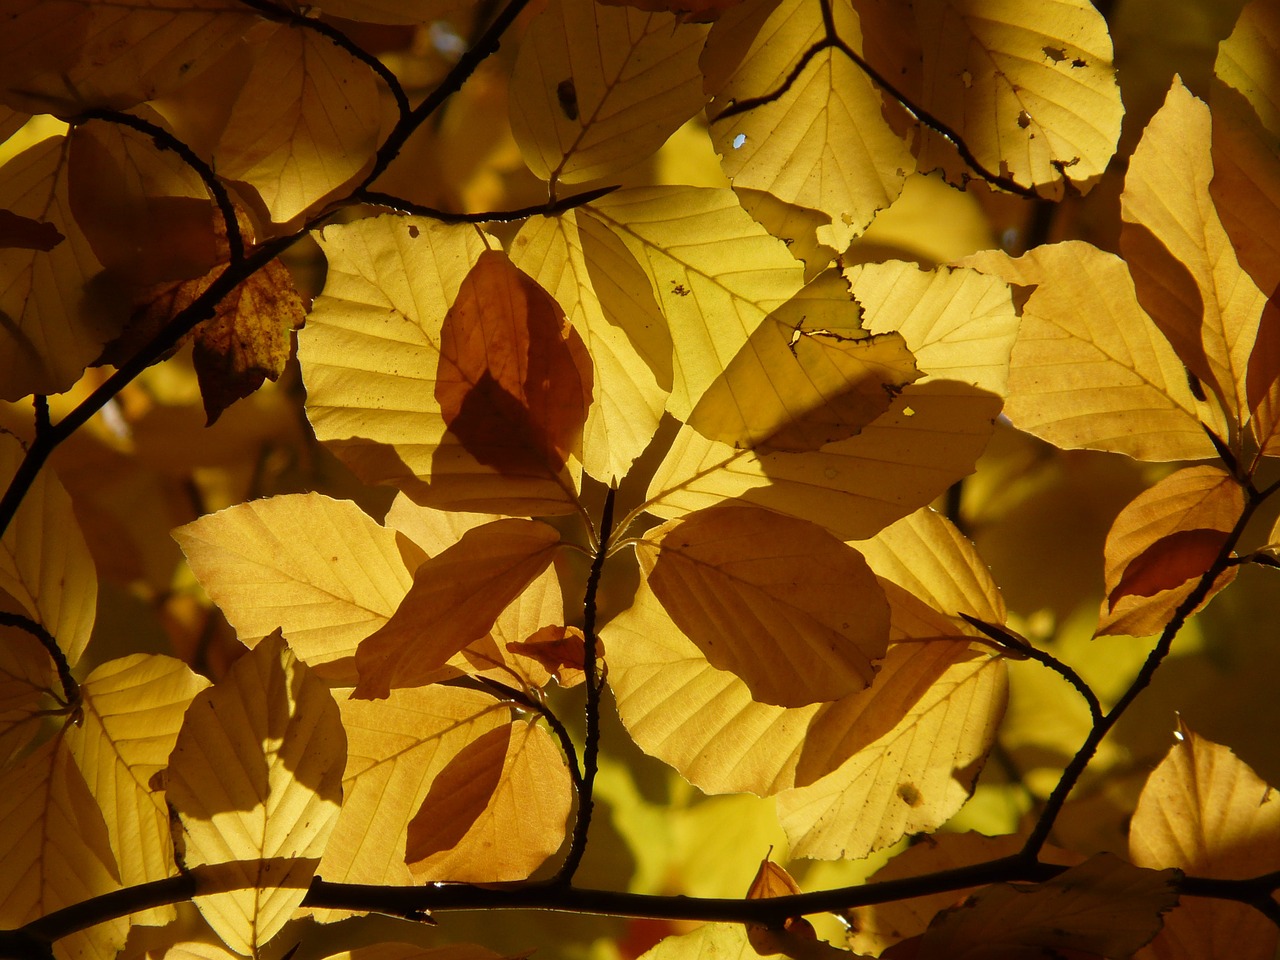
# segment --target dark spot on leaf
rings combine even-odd
[[[1046,57],[1055,63],[1060,63],[1066,59],[1066,52],[1064,48],[1057,48],[1046,46],[1041,48]]]
[[[923,802],[923,798],[919,790],[912,783],[901,783],[897,788],[897,795],[906,803],[912,807],[917,807]]]
[[[1027,111],[1023,110],[1019,114],[1017,118],[1017,123],[1020,128],[1025,129],[1029,127],[1031,122],[1031,117]]]
[[[409,236],[414,239],[418,238],[420,234],[419,228],[415,225],[410,225],[408,229]]]
[[[682,284],[672,281],[672,292],[678,296],[685,297],[689,295],[691,291]]]
[[[579,110],[575,86],[572,78],[561,81],[557,86],[556,91],[558,101],[562,111],[568,120],[577,121],[579,114]]]

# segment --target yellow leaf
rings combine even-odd
[[[350,950],[328,955],[326,960],[503,960],[500,954],[480,945],[465,943],[457,943],[434,947],[424,947],[407,943],[386,942],[354,948]],[[416,4],[420,0],[409,0]]]
[[[526,163],[536,176],[553,183],[574,183],[609,176],[626,169],[656,151],[679,126],[700,111],[705,101],[697,61],[707,29],[667,13],[650,13],[603,5],[590,0],[552,0],[532,23],[520,47],[511,78],[511,127]]]
[[[1070,241],[1036,248],[1015,261],[1000,253],[977,254],[965,262],[1017,285],[1035,287],[1024,305],[1018,338],[1012,352],[1006,413],[1015,425],[1060,447],[1108,450],[1147,460],[1205,459],[1217,455],[1201,421],[1226,434],[1220,415],[1194,398],[1181,360],[1138,302],[1125,262],[1088,244]]]
[[[530,218],[512,242],[512,261],[553,295],[585,342],[595,370],[597,386],[583,434],[582,464],[588,474],[607,483],[621,479],[652,438],[664,408],[671,383],[672,342],[665,320],[658,308],[647,276],[619,238],[586,211],[569,211],[556,218]]]
[[[385,698],[393,687],[407,687],[432,682],[432,672],[473,641],[486,635],[502,611],[548,566],[561,539],[556,529],[537,521],[509,518],[492,522],[467,532],[458,543],[418,566],[412,585],[390,621],[359,644],[355,655],[359,680],[355,695],[361,698]]]
[[[667,937],[642,955],[638,960],[756,960],[759,956],[748,941],[745,926],[738,924],[706,924],[688,934]]]
[[[179,733],[166,774],[167,797],[182,822],[181,854],[186,865],[226,864],[222,875],[235,877],[243,889],[197,896],[195,901],[207,922],[234,951],[250,955],[282,928],[302,900],[338,818],[342,797],[342,771],[346,758],[346,738],[338,708],[324,683],[294,656],[278,633],[239,658],[219,684],[196,695]]]
[[[59,736],[47,741],[0,776],[0,857],[5,867],[0,873],[0,925],[13,929],[54,911],[121,888],[103,816]],[[124,943],[130,923],[124,918],[106,922],[59,940],[58,956],[112,960]]]
[[[1266,297],[1240,266],[1208,192],[1213,170],[1210,153],[1211,121],[1208,106],[1194,97],[1176,77],[1164,104],[1148,125],[1129,165],[1122,199],[1121,247],[1132,273],[1139,301],[1170,342],[1187,368],[1217,395],[1235,424],[1245,424],[1249,416],[1246,373]]]
[[[52,137],[34,145],[0,168],[0,207],[18,215],[52,225],[64,238],[49,249],[8,250],[0,265],[0,314],[6,317],[0,341],[0,399],[17,400],[29,394],[57,394],[71,387],[105,344],[117,334],[126,318],[120,307],[104,307],[104,300],[115,299],[86,295],[86,284],[102,271],[102,266],[75,220],[67,195],[67,137]]]
[[[1270,871],[1280,855],[1280,807],[1273,789],[1229,749],[1200,737],[1180,722],[1174,746],[1147,779],[1130,824],[1129,851],[1135,864],[1153,868],[1176,867],[1191,875],[1244,880]],[[1211,960],[1272,958],[1278,938],[1276,927],[1250,906],[1226,901],[1185,898],[1167,918],[1163,930],[1152,943],[1147,955],[1160,960]]]
[[[749,506],[727,505],[666,523],[648,532],[636,545],[644,581],[641,589],[650,589],[680,631],[696,645],[714,668],[734,673],[745,682],[755,700],[788,708],[837,699],[869,686],[887,646],[889,614],[881,589],[860,555],[815,525]]]
[[[778,4],[758,2],[737,7],[718,20],[701,61],[708,90],[715,98],[710,110],[711,133],[725,173],[737,188],[765,192],[794,207],[820,211],[831,223],[816,232],[820,242],[841,251],[864,230],[878,210],[892,203],[916,165],[909,148],[884,120],[882,92],[841,49],[825,44],[824,13],[830,11],[834,31],[847,46],[860,51],[862,40],[858,19],[847,0],[822,7],[796,0]],[[806,56],[817,44],[818,53]]]
[[[137,654],[99,665],[80,686],[82,723],[66,729],[65,740],[94,798],[101,808],[123,886],[130,886],[165,878],[175,873],[169,818],[164,792],[150,787],[151,778],[166,767],[192,697],[210,684],[180,661],[164,656]],[[132,914],[133,923],[160,925],[176,918],[172,906]]]
[[[232,119],[213,154],[219,176],[248,184],[260,198],[272,222],[289,222],[371,167],[382,117],[376,81],[371,71],[321,33],[289,25],[260,25],[246,38],[255,60],[232,111]]]
[[[43,626],[54,637],[72,667],[78,662],[89,640],[96,615],[98,584],[95,567],[75,516],[70,499],[56,475],[49,468],[39,472],[0,542],[0,605],[25,615]],[[22,457],[22,449],[15,437],[0,435],[0,477],[13,478]]]
[[[668,324],[674,350],[673,387],[666,409],[678,418],[687,417],[702,394],[721,373],[768,314],[794,295],[803,283],[803,268],[789,256],[785,246],[749,218],[731,190],[684,187],[654,187],[616,192],[587,207],[593,217],[613,231],[644,270]]]
[[[452,687],[435,686],[392,691],[386,701],[339,700],[339,707],[348,738],[348,756],[343,781],[343,807],[317,873],[334,882],[408,885],[414,881],[404,859],[408,822],[421,805],[433,780],[455,755],[469,743],[509,723],[509,709],[488,694]],[[338,919],[331,911],[323,919]]]
[[[1099,956],[1130,956],[1153,937],[1161,928],[1161,916],[1178,902],[1173,871],[1156,872],[1135,867],[1111,854],[1102,853],[1040,885],[998,884],[984,888],[961,905],[939,916],[920,940],[921,956],[943,956],[957,960],[1015,960],[1034,956],[1053,957],[1073,950]]]
[[[706,437],[737,447],[799,452],[815,449],[855,435],[887,409],[903,387],[921,376],[901,337],[895,334],[867,335],[846,284],[833,270],[819,276],[764,320],[701,398],[688,418],[688,425]]]
[[[29,743],[44,722],[44,697],[57,689],[58,681],[51,656],[34,636],[17,628],[0,626],[0,769],[6,767],[15,755]]]
[[[1001,659],[982,655],[972,655],[954,662],[923,691],[917,691],[893,712],[893,728],[852,755],[832,772],[816,782],[778,794],[778,817],[790,840],[792,856],[828,859],[860,859],[910,833],[933,831],[955,814],[968,798],[1004,712],[1007,694],[1006,672]],[[925,647],[907,642],[891,648],[892,652],[906,647],[921,658]],[[949,647],[964,649],[960,641],[939,641]]]
[[[485,734],[460,751],[436,777],[421,806],[409,823],[404,859],[417,880],[488,882],[526,879],[561,846],[572,801],[572,784],[565,760],[554,737],[540,724],[519,720]]]
[[[250,501],[201,518],[172,532],[197,578],[245,643],[252,646],[279,627],[289,635],[294,654],[329,682],[353,684],[356,679],[354,656],[358,643],[388,621],[407,592],[413,580],[401,557],[394,530],[383,528],[352,503],[309,492]]]
[[[307,412],[317,435],[366,482],[397,484],[420,503],[452,509],[535,515],[572,513],[577,507],[563,483],[537,476],[507,476],[477,461],[448,430],[436,396],[443,322],[468,273],[487,246],[472,226],[447,226],[428,219],[386,216],[328,228],[317,238],[328,261],[326,284],[299,336],[299,356],[307,389]]]
[[[6,6],[6,28],[0,43],[0,83],[5,101],[20,110],[71,116],[93,107],[126,108],[172,91],[216,61],[254,21],[253,13],[235,10],[219,0],[193,0],[180,5],[160,0],[126,0],[106,5],[89,0],[18,0]]]
[[[1121,634],[1144,636],[1161,632],[1215,559],[1244,510],[1244,495],[1238,483],[1221,468],[1207,465],[1180,469],[1142,493],[1122,510],[1111,527],[1104,551],[1106,596],[1102,603],[1098,635]],[[1220,576],[1207,596],[1211,597],[1233,580],[1238,568],[1230,567]]]

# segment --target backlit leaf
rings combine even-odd
[[[458,543],[417,567],[412,586],[392,618],[360,644],[355,654],[359,679],[355,695],[361,698],[385,698],[393,687],[415,686],[432,681],[431,674],[470,643],[485,636],[501,613],[550,562],[561,540],[556,529],[537,521],[507,518],[468,531]]]
[[[561,846],[572,801],[572,787],[568,769],[557,742],[543,725],[519,720],[481,736],[455,755],[434,781],[420,808],[409,823],[405,859],[416,879],[483,882],[525,879]]]
[[[422,24],[440,20],[465,8],[467,0],[327,0],[323,8],[327,14],[345,19],[383,24]]]
[[[984,888],[960,906],[938,916],[920,942],[921,955],[971,960],[994,958],[1053,958],[1068,950],[1099,956],[1129,956],[1155,936],[1161,926],[1161,916],[1178,902],[1173,871],[1159,872],[1137,868],[1105,852],[1040,885],[998,884]]]
[[[916,163],[904,142],[885,122],[881,92],[864,72],[839,48],[825,44],[802,64],[802,58],[825,38],[824,12],[831,12],[835,34],[856,51],[863,45],[857,17],[847,0],[824,7],[792,0],[783,3],[755,2],[741,5],[720,18],[711,35],[702,62],[707,88],[715,98],[710,110],[711,133],[725,173],[737,188],[765,192],[790,205],[822,212],[831,223],[817,232],[826,245],[841,250],[897,197]]]
[[[769,235],[744,212],[731,190],[679,187],[620,190],[588,206],[593,217],[614,231],[645,272],[669,326],[674,350],[673,389],[666,408],[677,418],[687,417],[704,391],[717,378],[765,317],[797,292],[803,282],[803,270],[780,241]]]
[[[1175,867],[1195,876],[1244,879],[1268,872],[1280,854],[1280,807],[1274,790],[1228,748],[1204,739],[1180,723],[1175,744],[1147,780],[1130,825],[1129,852],[1136,865],[1154,868]],[[1186,897],[1167,918],[1163,930],[1151,945],[1147,955],[1162,960],[1211,960],[1271,958],[1278,940],[1276,927],[1246,904]]]
[[[317,873],[334,882],[409,885],[414,879],[404,859],[408,824],[425,799],[432,782],[458,752],[490,731],[502,729],[510,722],[510,709],[486,693],[451,687],[433,687],[395,690],[383,701],[339,700],[343,725],[348,734],[348,757],[343,780],[343,807]]]
[[[1125,262],[1088,244],[1072,241],[1036,248],[1017,260],[995,253],[978,254],[965,262],[1017,285],[1035,287],[1022,309],[1022,322],[1011,357],[1006,415],[1019,427],[1058,446],[1112,451],[1147,460],[1204,459],[1216,454],[1201,425],[1202,419],[1219,430],[1222,422],[1193,396],[1182,361],[1138,302]]]
[[[337,820],[342,798],[342,772],[346,757],[346,737],[337,706],[327,688],[276,633],[242,656],[218,684],[198,694],[178,735],[167,772],[167,797],[182,822],[182,857],[188,866],[227,863],[225,870],[240,879],[243,889],[195,897],[206,921],[232,949],[249,955],[281,929],[301,902]]]
[[[503,960],[500,954],[479,945],[460,943],[434,947],[424,947],[408,943],[386,942],[359,947],[328,955],[326,960]]]
[[[1103,602],[1098,633],[1143,636],[1160,632],[1215,559],[1244,509],[1244,495],[1237,482],[1221,468],[1208,465],[1186,468],[1168,476],[1135,498],[1116,518],[1109,532],[1105,550],[1105,584],[1107,595]],[[1235,578],[1238,567],[1230,567],[1220,576],[1207,596],[1211,597]]]
[[[750,506],[729,505],[695,513],[650,530],[636,547],[645,582],[682,633],[697,645],[712,666],[740,676],[756,701],[790,707],[837,699],[868,686],[887,647],[888,608],[873,575],[859,555],[818,526]]]
[[[122,883],[127,886],[163,879],[175,873],[169,818],[164,792],[150,788],[151,778],[166,767],[192,697],[210,684],[182,662],[168,657],[137,654],[105,663],[94,670],[80,686],[82,723],[66,728],[66,742],[94,798],[101,808]],[[177,916],[171,906],[132,915],[135,923],[164,924]]]
[[[1246,371],[1266,298],[1239,263],[1208,193],[1213,170],[1210,154],[1211,121],[1208,107],[1175,79],[1164,105],[1148,125],[1128,167],[1122,201],[1123,228],[1120,241],[1135,282],[1138,298],[1192,373],[1216,392],[1237,424],[1248,419]]]
[[[49,468],[38,473],[0,543],[0,604],[41,624],[54,637],[70,664],[75,666],[88,643],[96,615],[98,588],[96,571],[67,494],[58,478]],[[14,437],[0,435],[0,477],[13,478],[24,451]]]
[[[511,77],[511,126],[526,162],[535,175],[552,182],[574,183],[616,174],[656,151],[679,126],[700,111],[705,101],[697,62],[706,28],[666,13],[651,13],[604,5],[591,0],[552,0],[534,21],[521,45]]]
[[[30,742],[43,722],[44,697],[59,687],[55,667],[47,651],[34,636],[17,628],[0,625],[0,769],[7,766],[12,758]]]
[[[231,113],[232,120],[213,153],[219,176],[249,184],[261,199],[272,222],[288,222],[369,167],[382,119],[377,87],[371,71],[321,33],[285,25],[261,25],[247,38],[254,57],[252,68]]]
[[[413,581],[402,560],[394,531],[380,526],[354,504],[312,493],[281,496],[244,503],[204,517],[173,532],[195,574],[245,643],[252,646],[279,627],[288,634],[294,654],[330,682],[353,684],[356,679],[354,657],[358,643],[390,619]]]

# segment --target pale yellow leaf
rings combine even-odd
[[[687,417],[698,400],[768,314],[794,295],[803,284],[803,268],[789,255],[784,244],[764,231],[742,208],[731,190],[684,187],[660,187],[618,191],[587,207],[592,216],[615,233],[646,273],[669,327],[674,350],[673,385],[666,409],[678,418]]]
[[[128,886],[163,879],[175,873],[169,817],[163,790],[152,789],[151,778],[166,767],[191,699],[210,683],[179,660],[158,655],[136,654],[99,665],[80,686],[82,723],[66,728],[66,743],[103,815],[122,884]],[[165,924],[176,916],[172,907],[161,907],[133,915],[134,924]]]
[[[651,590],[681,632],[698,646],[712,666],[735,674],[745,682],[755,700],[788,708],[835,700],[868,686],[887,647],[889,612],[880,587],[861,556],[816,525],[754,507],[728,504],[705,511],[700,511],[652,529],[635,545],[646,589]]]
[[[476,740],[459,752],[436,778],[422,804],[409,823],[405,859],[418,882],[437,880],[484,882],[526,879],[562,845],[573,796],[571,776],[558,743],[543,725],[519,719]]]
[[[5,6],[6,26],[0,41],[0,83],[5,101],[18,109],[69,116],[93,107],[126,108],[173,91],[216,61],[254,21],[254,15],[218,0],[129,0],[108,4],[85,0],[18,0]]]
[[[1071,950],[1098,956],[1127,958],[1159,932],[1163,914],[1178,902],[1175,872],[1142,870],[1109,853],[1102,853],[1042,884],[997,884],[984,888],[961,905],[939,916],[920,941],[921,954],[967,960],[1017,960],[1032,956],[1050,956]]]
[[[1244,880],[1271,871],[1280,856],[1280,796],[1227,747],[1208,741],[1180,723],[1175,743],[1147,780],[1130,823],[1129,852],[1135,864],[1153,868],[1176,867],[1191,875]],[[1228,901],[1185,898],[1167,918],[1164,929],[1143,956],[1165,960],[1263,960],[1274,956],[1278,929],[1255,909]]]
[[[371,70],[322,34],[289,25],[261,25],[247,39],[254,56],[253,66],[232,109],[231,121],[213,154],[219,176],[249,184],[261,199],[272,222],[289,222],[371,166],[382,116],[377,85]]]
[[[700,399],[688,419],[688,425],[706,437],[737,447],[799,452],[813,450],[855,435],[886,410],[903,387],[921,376],[902,338],[892,333],[869,335],[863,328],[860,313],[838,271],[823,273],[765,319]]]
[[[458,543],[418,566],[408,593],[389,621],[359,644],[356,654],[358,676],[357,697],[384,698],[393,687],[417,686],[434,681],[433,673],[467,645],[489,633],[501,612],[549,565],[561,540],[556,529],[538,521],[506,518],[469,530]]]
[[[581,334],[594,364],[597,387],[583,435],[582,465],[588,474],[607,483],[621,479],[652,438],[664,408],[671,382],[672,342],[645,273],[618,237],[585,211],[569,211],[557,218],[530,218],[512,242],[512,261],[550,292],[565,311],[571,325]]]
[[[47,705],[45,698],[56,693],[62,697],[53,661],[43,645],[29,633],[16,627],[0,626],[0,770],[9,764],[11,759],[31,741],[44,721],[43,710]]]
[[[394,530],[380,526],[353,503],[312,493],[286,495],[244,503],[198,519],[172,532],[197,578],[245,643],[252,646],[279,627],[288,635],[294,654],[330,682],[352,685],[356,679],[354,657],[358,643],[388,621],[413,582],[401,556]]]
[[[432,781],[457,753],[474,740],[509,723],[509,709],[488,694],[452,687],[434,686],[393,691],[386,701],[339,700],[342,720],[348,736],[348,756],[343,781],[343,807],[317,873],[334,882],[407,885],[414,881],[404,859],[408,823],[425,798]],[[338,919],[332,912],[323,916],[325,920]]]
[[[791,855],[824,859],[860,859],[910,833],[933,831],[957,812],[969,796],[1003,714],[1007,696],[1006,670],[1001,659],[984,655],[973,655],[952,665],[903,710],[895,711],[893,727],[817,782],[778,794],[778,816],[791,844]],[[925,647],[907,642],[891,649],[912,648],[919,657]],[[962,646],[958,641],[941,641],[951,646]]]
[[[324,683],[294,656],[278,633],[239,658],[217,685],[196,695],[178,735],[166,775],[167,798],[182,822],[181,853],[186,865],[225,864],[221,875],[234,876],[243,888],[196,897],[196,903],[207,922],[233,950],[250,955],[282,928],[301,902],[336,823],[342,800],[342,773],[348,745],[338,707]]]
[[[38,473],[0,542],[0,604],[41,624],[54,638],[71,666],[78,662],[89,640],[96,615],[98,584],[95,566],[74,513],[70,499],[55,473],[49,467]],[[13,478],[24,453],[14,436],[0,435],[0,477]]]
[[[0,872],[0,925],[12,929],[59,909],[120,889],[121,885],[102,814],[60,737],[56,735],[0,776]],[[127,917],[106,922],[61,939],[54,954],[61,960],[112,960],[123,945],[130,925]]]
[[[451,509],[534,515],[564,514],[576,509],[563,483],[539,476],[506,476],[476,460],[448,430],[435,395],[444,319],[465,278],[487,245],[473,226],[449,226],[421,218],[385,216],[327,228],[317,239],[329,263],[325,287],[299,336],[299,357],[307,390],[307,410],[316,434],[366,482],[395,484],[419,502]]]
[[[1164,104],[1148,125],[1129,164],[1121,204],[1123,221],[1120,243],[1136,285],[1137,297],[1191,372],[1218,396],[1237,425],[1248,421],[1247,368],[1266,298],[1239,263],[1208,191],[1213,175],[1210,110],[1176,78]]]
[[[999,252],[975,255],[965,262],[1017,285],[1034,287],[1022,310],[1022,323],[1012,352],[1006,413],[1016,426],[1060,447],[1108,450],[1147,460],[1204,459],[1216,454],[1201,425],[1202,421],[1226,434],[1223,421],[1208,405],[1197,403],[1177,354],[1139,304],[1125,262],[1086,243],[1072,241],[1036,248],[1016,261]]]
[[[639,960],[756,960],[759,956],[748,941],[745,927],[740,924],[706,924],[687,934],[666,937],[654,947],[642,954]]]
[[[884,117],[881,90],[840,48],[824,46],[802,64],[800,60],[825,38],[824,7],[796,0],[780,3],[758,2],[739,5],[717,20],[702,59],[708,92],[715,97],[710,109],[711,133],[724,170],[736,188],[766,192],[793,206],[822,212],[831,224],[818,230],[819,240],[840,251],[898,196],[915,163],[906,143],[891,129]],[[856,51],[863,45],[858,19],[847,0],[828,5],[836,35]]]
[[[29,394],[56,394],[69,389],[105,344],[117,334],[126,317],[120,309],[106,307],[103,297],[86,295],[86,284],[103,269],[73,215],[67,193],[67,137],[52,137],[39,142],[0,167],[0,208],[36,221],[52,224],[62,239],[50,250],[8,249],[0,265],[0,317],[4,318],[0,340],[0,399],[17,400]]]
[[[1244,509],[1244,493],[1238,483],[1220,467],[1206,465],[1186,468],[1169,475],[1139,495],[1120,512],[1109,531],[1104,552],[1105,591],[1097,634],[1143,636],[1161,632],[1215,560]],[[1238,568],[1229,567],[1214,584],[1207,597],[1211,597],[1233,580]]]
[[[573,183],[614,175],[655,152],[680,125],[700,111],[705,101],[697,62],[707,28],[667,12],[649,13],[628,7],[609,6],[590,0],[551,0],[533,22],[521,45],[511,76],[511,126],[526,163],[536,176],[554,183]]]

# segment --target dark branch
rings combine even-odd
[[[22,614],[0,611],[0,624],[21,629],[35,637],[47,651],[54,662],[67,706],[73,706],[79,702],[79,687],[73,676],[65,654],[59,646],[55,637],[40,623]]]
[[[371,205],[375,205],[451,224],[477,224],[489,222],[505,222],[525,219],[534,216],[551,216],[592,202],[616,190],[617,186],[606,186],[542,204],[506,211],[487,211],[475,213],[462,213],[450,212],[408,201],[393,195],[363,188],[356,191],[354,199]]]
[[[575,790],[580,792],[583,786],[576,747],[567,729],[547,704],[526,692],[506,685],[487,677],[476,677],[477,681],[500,696],[513,702],[545,719],[559,741],[568,762],[568,766]]]

